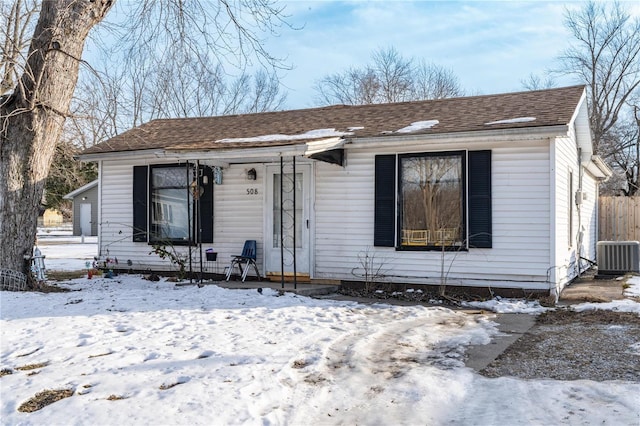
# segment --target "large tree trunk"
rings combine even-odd
[[[1,98],[0,119],[0,267],[27,273],[28,267],[23,256],[31,254],[36,234],[38,211],[43,193],[44,185],[76,84],[82,51],[89,30],[104,18],[112,4],[112,0],[43,0],[38,22],[32,40],[24,72],[13,94]]]

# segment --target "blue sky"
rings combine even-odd
[[[522,82],[531,74],[543,76],[545,71],[557,67],[556,58],[567,47],[572,39],[563,23],[566,9],[579,9],[584,5],[583,1],[429,1],[391,0],[365,1],[299,0],[282,0],[277,3],[286,6],[287,21],[296,29],[281,28],[279,36],[264,35],[264,45],[269,53],[284,60],[293,69],[280,71],[281,80],[288,97],[284,107],[288,109],[316,107],[314,84],[323,77],[343,71],[350,67],[361,67],[369,63],[372,53],[378,49],[393,47],[405,57],[434,63],[452,70],[467,95],[498,93],[524,90]],[[136,0],[118,1],[109,19],[117,22],[126,18]],[[640,1],[620,0],[633,16],[640,16]],[[562,76],[555,78],[558,85],[578,84],[576,80]],[[98,32],[100,40],[109,40],[109,32]]]
[[[289,92],[286,108],[302,108],[315,106],[313,84],[327,74],[339,72],[351,66],[361,66],[369,62],[372,52],[378,48],[395,47],[403,56],[421,59],[450,68],[458,77],[467,94],[485,94],[523,90],[522,81],[532,73],[542,75],[546,70],[555,66],[555,59],[572,39],[563,25],[565,8],[576,9],[582,7],[583,2],[543,1],[474,1],[464,2],[442,1],[286,1],[286,11],[290,16],[289,21],[301,30],[282,30],[280,37],[267,40],[267,49],[276,56],[285,57],[293,69],[282,73],[283,81]],[[623,2],[633,14],[640,15],[640,6],[630,2]],[[575,80],[558,78],[559,84],[575,84]]]

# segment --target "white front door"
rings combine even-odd
[[[92,211],[90,203],[80,203],[80,234],[86,236],[91,236],[91,215]]]
[[[296,166],[295,180],[289,163],[284,174],[284,179],[281,179],[280,166],[268,166],[266,178],[267,186],[267,205],[270,210],[266,216],[265,248],[266,266],[266,273],[279,276],[284,266],[284,275],[291,275],[294,271],[294,258],[296,274],[310,276],[310,232],[311,166],[307,164],[301,164]],[[295,209],[293,203],[295,193]]]

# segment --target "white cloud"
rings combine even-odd
[[[286,32],[279,38],[269,42],[268,46],[278,56],[287,56],[296,69],[285,74],[284,85],[291,90],[288,102],[290,108],[315,106],[313,84],[324,76],[368,63],[372,52],[376,49],[393,46],[406,57],[411,57],[451,68],[468,94],[509,92],[523,89],[521,82],[532,73],[540,74],[552,66],[555,58],[568,43],[569,37],[563,26],[564,5],[575,5],[571,2],[424,2],[414,1],[392,2],[354,2],[293,1],[285,3],[294,25],[304,26],[303,30]]]

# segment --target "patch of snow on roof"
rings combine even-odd
[[[507,119],[495,121],[484,123],[485,125],[506,124],[522,123],[525,122],[535,121],[537,119],[534,117],[516,117],[518,118]]]
[[[400,129],[395,132],[397,133],[410,133],[419,131],[429,129],[438,124],[439,124],[439,120],[428,120],[426,121],[420,121],[411,123],[411,125]]]
[[[358,130],[362,130],[366,127],[362,126],[351,126],[346,129],[350,132],[353,132]]]
[[[226,143],[247,142],[258,142],[281,141],[303,140],[308,139],[314,139],[352,135],[352,132],[344,132],[338,131],[334,128],[327,128],[325,129],[319,129],[311,130],[301,134],[288,135],[282,134],[276,134],[242,138],[226,138],[217,140],[216,142]]]

